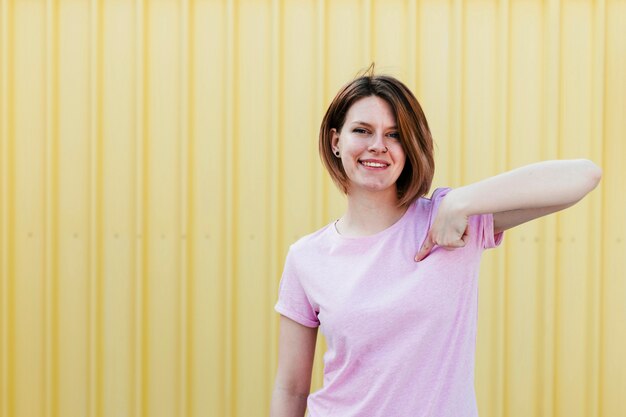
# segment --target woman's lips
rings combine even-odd
[[[359,160],[359,163],[363,166],[368,169],[378,170],[382,170],[386,169],[389,165],[389,164],[383,161],[369,160]]]

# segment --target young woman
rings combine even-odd
[[[547,161],[530,165],[457,189],[438,188],[429,199],[424,197],[430,188],[434,170],[432,137],[424,113],[411,91],[396,78],[370,74],[357,78],[342,88],[330,105],[320,128],[319,147],[321,158],[334,181],[347,196],[347,210],[342,217],[291,245],[286,259],[275,309],[281,314],[278,369],[272,398],[271,417],[302,417],[307,409],[311,417],[469,417],[478,416],[474,388],[474,362],[477,316],[478,269],[482,250],[500,245],[504,231],[528,221],[571,206],[597,186],[602,171],[589,160]],[[324,386],[309,396],[311,375],[318,326],[326,338],[328,349],[324,356]]]

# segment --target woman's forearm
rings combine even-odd
[[[308,395],[303,395],[295,393],[276,387],[275,387],[273,392],[270,411],[270,417],[303,417],[305,413],[307,404],[307,399]]]
[[[584,159],[575,160],[558,160],[535,163],[465,186],[452,190],[446,198],[448,204],[453,204],[456,209],[468,216],[485,213],[495,213],[513,210],[566,205],[575,203],[596,187],[602,175],[601,169],[591,161]]]

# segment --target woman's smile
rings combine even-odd
[[[385,170],[390,164],[384,161],[382,161],[374,159],[365,159],[363,160],[359,160],[359,163],[367,169],[375,171]]]

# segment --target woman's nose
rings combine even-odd
[[[387,151],[387,148],[385,144],[384,137],[382,134],[376,134],[374,135],[373,136],[373,141],[369,148],[370,151],[385,152]]]

